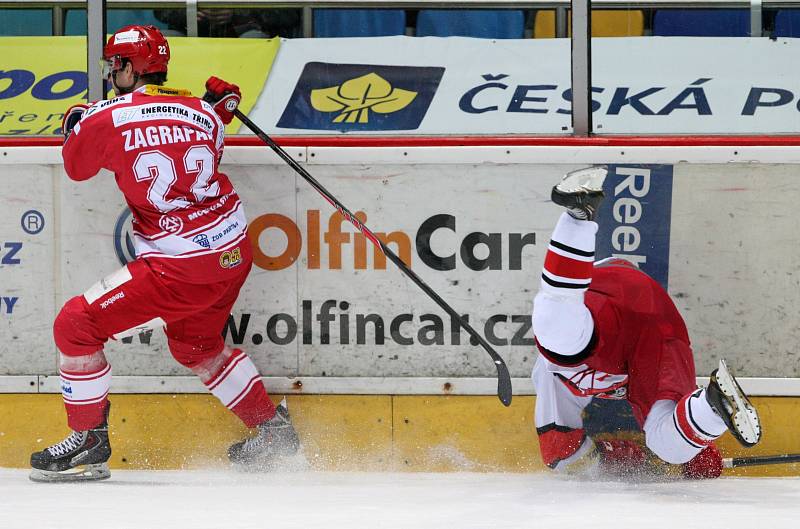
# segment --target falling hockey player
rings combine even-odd
[[[72,180],[81,181],[94,177],[102,168],[112,171],[132,213],[137,259],[98,282],[84,293],[67,301],[54,321],[54,339],[60,354],[61,386],[71,434],[62,441],[30,456],[34,481],[67,481],[109,478],[108,462],[111,452],[108,432],[110,368],[102,351],[106,340],[123,338],[147,328],[164,327],[172,357],[195,373],[215,396],[257,434],[230,447],[227,454],[235,465],[266,467],[298,450],[299,442],[284,402],[276,408],[267,395],[255,365],[242,350],[226,347],[220,334],[251,267],[251,251],[242,204],[228,177],[217,170],[223,153],[224,125],[230,122],[242,96],[237,86],[212,77],[207,81],[205,102],[186,91],[164,87],[170,55],[167,39],[154,26],[128,26],[111,35],[104,50],[108,78],[117,97],[90,105],[75,105],[65,113],[62,129],[66,137],[63,152],[65,171]]]
[[[550,468],[571,474],[596,475],[603,471],[634,471],[647,460],[642,449],[630,440],[611,440],[596,443],[585,434],[582,413],[593,398],[628,399],[638,424],[643,428],[646,446],[664,462],[682,465],[683,476],[694,478],[718,477],[722,468],[721,457],[713,442],[728,429],[741,444],[749,447],[759,442],[761,431],[757,413],[722,360],[705,389],[697,389],[693,356],[685,323],[663,287],[626,260],[611,258],[594,263],[596,224],[594,220],[603,197],[602,187],[607,171],[602,166],[568,173],[552,190],[552,201],[566,209],[557,222],[547,251],[539,291],[534,300],[533,327],[540,354],[531,375],[537,392],[535,420],[543,460]]]

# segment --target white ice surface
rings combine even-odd
[[[725,478],[711,481],[655,483],[581,482],[546,474],[497,474],[333,473],[309,472],[251,475],[219,471],[113,471],[110,481],[76,484],[40,484],[29,482],[26,470],[0,469],[0,529],[98,528],[107,529],[382,529],[421,529],[516,528],[675,529],[779,529],[800,527],[800,478]]]

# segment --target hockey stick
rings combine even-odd
[[[780,454],[782,455],[766,456],[759,456],[736,458],[723,458],[723,468],[735,468],[740,467],[761,465],[784,464],[800,462],[800,454]]]
[[[498,385],[497,394],[501,402],[506,406],[510,405],[512,398],[512,387],[509,371],[504,361],[485,339],[467,323],[465,319],[448,304],[414,272],[382,241],[366,226],[316,180],[269,136],[238,109],[233,112],[240,121],[263,141],[282,159],[290,166],[313,187],[352,224],[374,244],[381,250],[386,257],[390,260],[432,299],[476,341],[483,347],[493,360],[497,370]]]

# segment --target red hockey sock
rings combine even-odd
[[[581,295],[588,287],[591,282],[594,258],[596,223],[577,220],[564,213],[559,220],[555,228],[546,254],[542,277],[542,290],[565,295]]]
[[[268,396],[255,365],[243,351],[236,349],[220,371],[205,384],[211,393],[242,420],[247,426],[252,428],[263,422],[272,418],[275,414],[275,408]]]
[[[721,454],[714,444],[710,444],[691,460],[683,465],[682,472],[685,478],[694,479],[707,479],[716,478],[721,475],[723,466]]]
[[[76,372],[60,371],[62,394],[68,418],[68,426],[75,431],[83,431],[96,427],[103,422],[111,378],[111,366],[107,364],[105,366],[90,372]]]

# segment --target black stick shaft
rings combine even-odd
[[[800,454],[780,454],[782,455],[766,456],[759,456],[736,458],[723,458],[723,466],[726,468],[731,468],[749,466],[784,464],[800,462]]]
[[[381,240],[313,177],[269,136],[238,109],[233,112],[237,118],[271,148],[275,153],[298,173],[352,224],[383,252],[386,257],[390,260],[432,299],[476,341],[485,349],[492,359],[497,369],[498,385],[497,395],[505,406],[509,406],[512,399],[512,388],[510,376],[505,362],[484,338],[466,322],[464,318],[448,304],[412,270]]]

